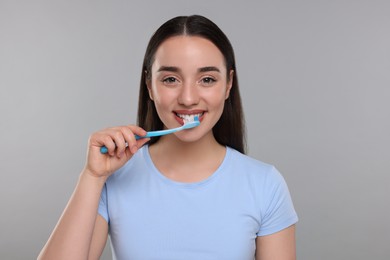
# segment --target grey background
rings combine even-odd
[[[54,227],[72,192],[84,162],[88,136],[94,131],[110,126],[135,123],[141,64],[147,42],[154,31],[162,22],[177,15],[202,14],[212,19],[223,29],[231,40],[236,52],[238,71],[248,130],[249,155],[276,165],[287,180],[300,220],[297,226],[297,259],[390,259],[390,193],[390,2],[386,0],[347,1],[343,0],[303,1],[199,1],[84,1],[0,1],[0,87],[1,129],[0,140],[1,204],[0,259],[31,259],[35,258]],[[110,259],[110,251],[106,250],[102,259]]]

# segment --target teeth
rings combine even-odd
[[[196,114],[177,114],[177,116],[183,119],[184,123],[193,122],[195,119],[194,120],[195,116],[201,117],[200,116],[204,113],[200,113]]]

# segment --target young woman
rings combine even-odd
[[[110,233],[114,258],[143,260],[154,259],[203,259],[263,259],[295,259],[295,224],[297,219],[286,183],[274,167],[251,158],[245,155],[244,134],[244,120],[239,93],[233,49],[227,37],[214,23],[202,16],[190,16],[171,19],[160,27],[152,37],[146,51],[141,78],[138,117],[138,126],[132,125],[109,128],[91,135],[86,165],[73,194],[60,220],[40,255],[39,259],[99,259]],[[183,125],[183,118],[196,116],[200,119],[200,126],[157,138],[136,140],[134,135],[144,136],[148,130],[170,129]],[[105,145],[109,152],[103,155],[99,149]]]

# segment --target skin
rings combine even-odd
[[[173,180],[181,182],[197,182],[209,177],[219,166],[225,156],[226,148],[218,143],[213,136],[212,129],[222,114],[225,99],[229,96],[233,74],[233,71],[227,72],[223,56],[216,46],[206,39],[192,36],[176,36],[168,39],[161,44],[156,53],[154,62],[152,66],[152,77],[146,82],[150,97],[154,103],[165,128],[173,128],[182,125],[183,121],[178,114],[200,114],[201,125],[197,127],[161,137],[158,142],[149,147],[149,152],[154,163],[161,173]],[[133,125],[106,129],[92,134],[89,141],[87,159],[85,167],[81,173],[74,192],[58,223],[38,259],[99,259],[107,239],[108,225],[104,218],[97,214],[98,205],[102,188],[108,177],[127,162],[148,139],[135,140],[134,134],[142,136],[146,134],[145,130]],[[280,260],[295,259],[295,226],[290,227],[269,236],[257,237],[256,242],[256,259],[267,260],[276,259]],[[102,155],[99,148],[104,145],[108,148],[108,154]],[[127,148],[125,142],[129,144]]]
[[[256,260],[296,260],[296,253],[295,230],[295,225],[292,226],[273,234],[267,236],[257,237],[256,242]]]

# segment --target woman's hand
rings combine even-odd
[[[84,173],[97,177],[107,178],[114,172],[124,165],[146,142],[150,140],[149,138],[143,138],[136,140],[134,134],[141,136],[146,135],[146,131],[140,127],[132,125],[124,126],[109,128],[95,133],[90,136],[89,140],[87,157],[87,161],[84,169]],[[107,154],[102,154],[100,150],[102,146],[106,146],[108,150]]]

